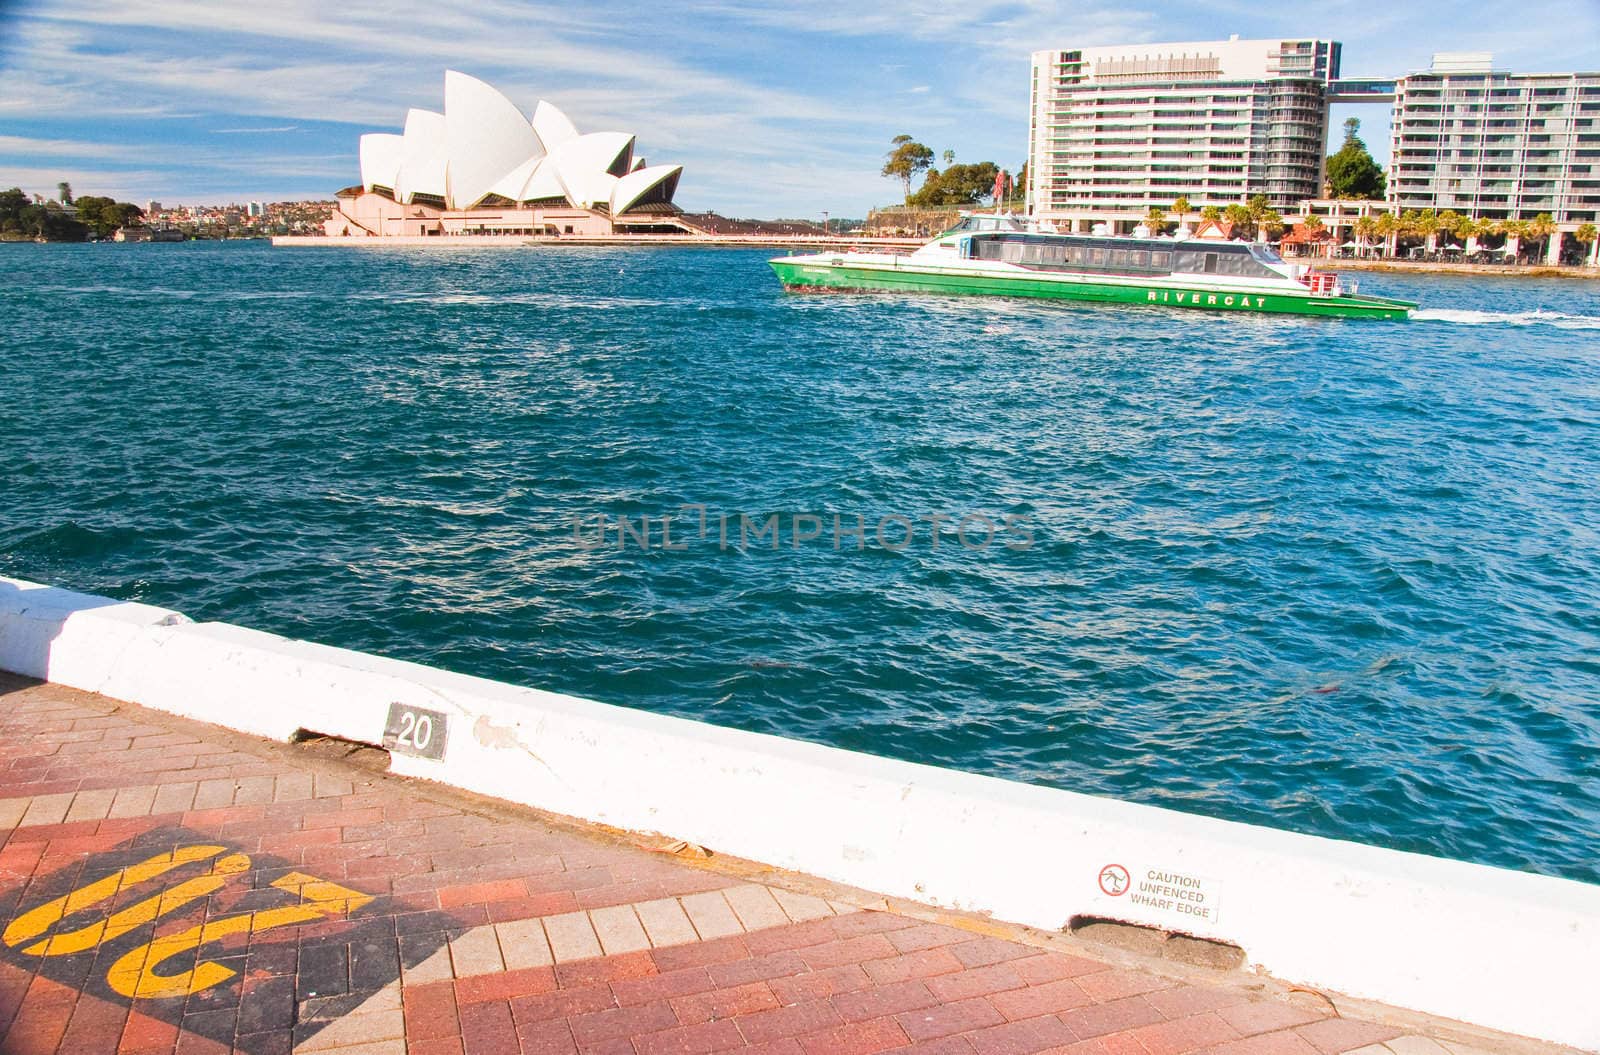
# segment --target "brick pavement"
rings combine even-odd
[[[738,1050],[783,1055],[893,1051],[958,1055],[1052,1052],[1076,1055],[1334,1055],[1466,1055],[1478,1049],[1339,1014],[1327,1000],[1246,975],[1170,970],[1067,940],[1009,940],[977,921],[929,922],[917,909],[720,859],[683,859],[571,824],[81,693],[0,674],[0,735],[8,746],[0,776],[0,1030],[3,1055],[207,1055],[211,1053],[353,1055],[665,1055]]]

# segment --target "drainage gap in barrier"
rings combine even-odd
[[[1247,959],[1241,946],[1219,940],[1198,938],[1165,930],[1160,928],[1101,917],[1077,916],[1070,921],[1065,929],[1073,936],[1144,955],[1155,956],[1192,965],[1222,970],[1231,970],[1243,967]]]
[[[301,728],[291,737],[291,742],[313,757],[340,761],[371,771],[386,772],[390,769],[390,752],[378,745],[320,733]]]

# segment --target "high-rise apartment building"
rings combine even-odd
[[[1600,73],[1516,74],[1493,70],[1492,56],[1486,53],[1444,53],[1435,56],[1430,70],[1401,78],[1397,83],[1388,184],[1390,202],[1401,209],[1446,209],[1481,218],[1526,219],[1547,212],[1558,223],[1579,223],[1600,220]]]
[[[1289,210],[1320,190],[1326,140],[1328,87],[1339,75],[1340,44],[1319,39],[1225,41],[1134,45],[1041,51],[1033,53],[1029,162],[1029,209],[1040,218],[1082,229],[1102,220],[1127,226],[1154,206],[1168,208],[1177,197],[1186,197],[1195,209],[1241,202],[1263,193],[1277,210]]]

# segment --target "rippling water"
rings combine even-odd
[[[1,247],[0,570],[280,632],[615,702],[873,752],[1270,825],[1590,880],[1600,879],[1600,516],[1600,295],[1594,283],[1370,275],[1363,289],[1423,301],[1422,318],[1397,324],[961,299],[783,295],[758,252],[681,249],[349,250],[186,245]],[[630,538],[592,549],[597,516],[660,517],[687,503],[708,508],[677,515],[671,552]],[[781,516],[781,549],[738,545],[738,516]],[[986,548],[977,518],[962,546],[955,522],[968,514],[1015,525]],[[904,548],[879,545],[874,525],[896,515],[914,521]],[[793,544],[793,517],[821,519],[822,536]],[[867,547],[832,532],[865,518]],[[935,547],[929,515],[947,516]]]

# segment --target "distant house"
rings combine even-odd
[[[1327,252],[1323,247],[1325,243],[1333,243],[1335,239],[1334,233],[1324,226],[1309,228],[1303,223],[1298,223],[1284,235],[1280,242],[1280,250],[1287,252],[1297,252],[1308,255]]]
[[[142,226],[132,226],[128,227],[119,227],[112,236],[112,240],[116,242],[145,242],[150,240],[151,233],[149,228]]]
[[[1193,237],[1198,238],[1218,240],[1232,240],[1236,224],[1224,219],[1216,220],[1202,219],[1194,230]]]

